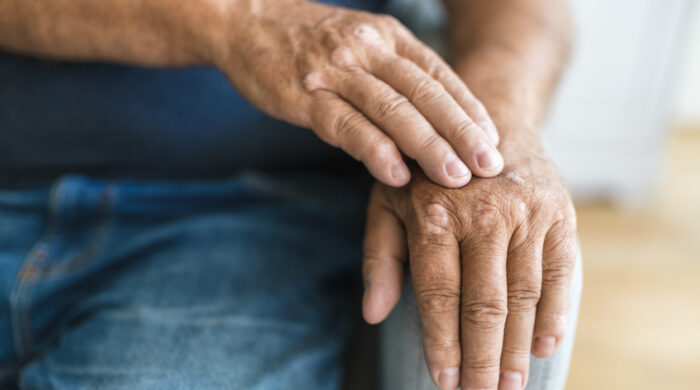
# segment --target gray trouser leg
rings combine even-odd
[[[397,306],[381,327],[381,390],[432,390],[436,389],[431,379],[424,359],[420,318],[410,278],[407,278],[402,298]],[[525,390],[560,390],[564,389],[574,342],[583,278],[582,263],[579,255],[576,265],[569,306],[567,333],[556,353],[545,360],[532,357],[528,384]]]

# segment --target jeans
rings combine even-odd
[[[291,172],[274,174],[242,174],[228,179],[196,182],[109,181],[69,175],[48,184],[27,189],[0,189],[0,389],[309,389],[339,389],[343,371],[343,354],[349,339],[359,276],[367,185],[327,175]],[[421,388],[419,383],[400,368],[420,350],[420,338],[410,331],[417,320],[416,312],[407,322],[387,322],[408,337],[400,341],[415,354],[386,361],[397,365],[383,370],[405,376],[388,390]],[[401,313],[409,299],[394,312]]]

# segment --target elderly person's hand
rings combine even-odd
[[[565,332],[569,290],[577,252],[574,209],[569,196],[552,165],[543,154],[536,140],[501,144],[506,163],[503,174],[491,179],[476,179],[461,189],[445,189],[430,182],[417,171],[408,187],[396,189],[377,184],[371,196],[365,240],[364,273],[366,291],[363,303],[365,320],[376,324],[386,317],[400,297],[404,262],[409,256],[411,273],[423,326],[425,357],[433,379],[442,389],[454,389],[461,382],[462,389],[522,389],[526,384],[531,350],[537,357],[546,357],[554,352]]]
[[[229,77],[240,93],[268,114],[297,125],[312,128],[319,137],[331,145],[338,146],[365,164],[373,176],[383,183],[393,186],[405,185],[411,178],[400,152],[417,161],[429,179],[445,187],[462,187],[472,176],[491,177],[501,172],[503,160],[496,148],[498,137],[496,129],[482,104],[473,96],[464,83],[442,59],[418,40],[394,18],[299,0],[259,0],[250,2],[245,12],[239,7],[231,8],[230,40],[221,44],[215,62]]]

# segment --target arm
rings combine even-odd
[[[83,0],[2,0],[0,4],[0,48],[35,56],[62,59],[108,61],[155,66],[169,66],[211,64],[216,45],[222,39],[216,34],[224,27],[227,2],[216,0],[184,1],[170,0],[107,0],[103,1]]]
[[[455,0],[449,3],[452,27],[452,63],[457,73],[467,81],[492,115],[501,135],[500,147],[506,164],[502,175],[489,179],[476,179],[466,187],[450,190],[433,186],[418,173],[406,189],[393,190],[378,185],[373,192],[370,202],[365,240],[364,272],[367,288],[364,301],[364,316],[371,324],[383,320],[400,297],[403,262],[409,256],[411,273],[422,321],[426,361],[434,381],[443,389],[465,388],[522,389],[527,381],[530,352],[541,358],[552,355],[565,331],[569,289],[577,248],[574,211],[569,195],[540,147],[536,130],[567,56],[570,32],[566,9],[561,0],[527,0],[471,1]]]
[[[402,157],[401,152],[418,162],[432,180],[446,187],[464,186],[473,176],[492,177],[502,170],[503,160],[496,148],[498,135],[488,113],[449,66],[393,18],[300,0],[142,0],[0,0],[0,47],[31,55],[73,60],[97,60],[156,66],[214,65],[227,75],[242,96],[264,112],[298,126],[312,128],[321,139],[344,150],[363,163],[378,180],[393,186],[405,185],[411,177]]]
[[[500,116],[502,121],[515,121],[522,124],[518,129],[501,134],[502,138],[511,144],[521,137],[537,138],[538,126],[547,108],[552,93],[567,61],[572,39],[571,17],[565,0],[501,0],[497,1],[461,0],[444,0],[449,16],[450,63],[463,80],[468,84],[487,107],[493,116]]]

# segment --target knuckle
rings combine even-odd
[[[573,267],[578,251],[578,242],[576,236],[565,231],[560,231],[562,232],[551,233],[547,236],[548,246],[545,258],[545,266],[550,265],[555,267],[558,263],[561,268],[561,266]]]
[[[422,137],[424,138],[419,141],[419,147],[422,152],[421,154],[429,154],[429,151],[434,150],[442,146],[442,137],[436,133],[432,132]]]
[[[483,201],[478,201],[473,212],[472,219],[477,228],[488,231],[494,229],[502,223],[503,217],[501,209],[493,203],[481,200]]]
[[[375,27],[370,24],[366,23],[360,23],[355,26],[352,30],[352,35],[360,42],[367,44],[373,44],[378,43],[381,39],[381,35]]]
[[[408,100],[404,97],[400,95],[391,93],[384,96],[379,97],[377,106],[377,111],[380,117],[388,118],[392,118],[406,112],[407,108]]]
[[[346,144],[346,140],[354,135],[354,133],[358,131],[363,121],[363,117],[360,112],[353,110],[348,110],[337,115],[333,122],[334,122],[332,127],[336,130],[336,135],[342,146]]]
[[[442,282],[443,286],[433,286],[427,289],[416,291],[416,297],[420,305],[426,313],[430,313],[437,314],[455,312],[459,306],[460,296],[459,289],[452,285],[452,283]]]
[[[346,68],[351,67],[358,64],[355,56],[352,50],[348,46],[342,45],[335,48],[331,53],[331,59],[332,63],[339,67]]]
[[[454,204],[450,198],[443,193],[436,192],[431,194],[419,193],[412,194],[410,198],[410,207],[413,212],[414,225],[419,235],[420,239],[426,241],[423,243],[436,245],[444,241],[452,235],[459,231],[461,222],[458,217],[455,211]]]
[[[423,77],[417,77],[412,86],[409,93],[411,100],[431,102],[441,98],[445,92],[445,88],[439,83],[431,79]]]
[[[471,120],[467,119],[459,122],[455,127],[450,130],[450,132],[455,141],[461,144],[474,144],[474,139],[478,137],[481,131],[477,124]]]
[[[573,271],[573,261],[565,260],[556,260],[543,263],[542,285],[544,286],[559,285],[567,282],[569,279]]]
[[[511,204],[510,210],[510,214],[513,220],[520,222],[527,220],[530,215],[532,210],[524,200],[518,198],[513,200]]]
[[[334,114],[329,112],[322,112],[317,109],[314,123],[312,127],[314,131],[323,142],[335,147],[340,147],[340,142],[338,138],[338,131],[336,127],[336,123],[338,120],[338,114]]]
[[[500,371],[500,361],[496,359],[480,358],[466,358],[463,363],[472,373],[486,375],[497,373]]]
[[[426,72],[432,77],[437,80],[446,80],[451,78],[452,74],[446,70],[444,66],[433,58],[425,59],[426,65]]]
[[[426,207],[422,225],[424,230],[428,234],[439,235],[447,233],[451,229],[450,214],[445,206],[438,202],[432,202]]]
[[[536,307],[541,295],[539,286],[534,284],[527,284],[529,285],[518,286],[508,290],[508,308],[509,312],[530,312],[535,311]]]
[[[449,352],[459,347],[459,339],[454,338],[447,335],[439,335],[442,337],[434,337],[436,336],[429,337],[425,337],[426,348],[430,349],[438,353],[445,352]]]
[[[509,343],[505,343],[503,347],[503,354],[505,355],[507,354],[517,358],[525,360],[530,358],[530,349],[523,346],[517,345],[513,345]]]
[[[307,92],[311,92],[315,91],[319,89],[323,89],[327,88],[323,72],[313,71],[306,74],[303,79],[302,83],[304,87]]]
[[[478,329],[490,329],[503,326],[508,310],[505,299],[489,299],[469,302],[471,301],[463,301],[461,311],[463,320],[469,323],[474,327]]]

